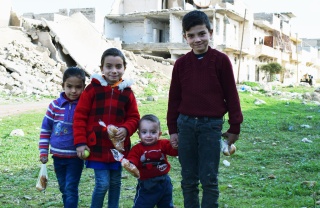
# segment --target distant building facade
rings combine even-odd
[[[80,12],[90,20],[97,29],[108,39],[120,43],[123,49],[137,53],[163,57],[174,60],[188,52],[190,48],[183,38],[181,22],[184,15],[193,9],[201,9],[209,16],[213,31],[213,37],[210,45],[228,55],[232,63],[236,81],[271,81],[271,77],[259,70],[262,65],[272,62],[278,62],[287,71],[277,79],[283,82],[294,83],[299,82],[300,78],[306,74],[311,75],[316,79],[320,79],[320,70],[319,51],[320,39],[300,39],[298,34],[291,32],[291,19],[295,17],[291,12],[276,13],[255,13],[249,10],[242,0],[139,0],[132,1],[128,0],[114,0],[109,2],[107,14],[100,15],[94,6],[91,8],[63,9],[56,13],[35,14],[31,13],[24,14],[25,17],[36,19],[44,18],[48,20],[55,21],[64,16],[69,16],[76,12]]]
[[[205,1],[183,1],[174,0],[170,1],[156,0],[152,1],[140,0],[132,1],[128,0],[124,0],[109,14],[105,16],[104,34],[106,38],[115,39],[122,41],[123,49],[135,52],[158,56],[162,56],[166,58],[176,59],[190,50],[190,48],[183,39],[182,32],[181,22],[184,15],[191,10],[196,9],[200,9],[206,13],[210,18],[213,30],[213,38],[211,45],[229,56],[232,62],[235,76],[238,82],[245,81],[270,81],[270,77],[259,70],[261,65],[273,62],[277,62],[287,70],[282,77],[279,77],[279,81],[286,82],[299,82],[300,77],[307,73],[319,79],[319,74],[320,64],[317,51],[312,45],[307,49],[301,46],[302,41],[297,34],[291,33],[291,24],[290,20],[295,17],[291,12],[282,13],[252,13],[241,0],[211,0],[209,5],[202,7],[194,4]],[[142,4],[147,5],[144,7],[138,7]]]

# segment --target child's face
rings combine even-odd
[[[151,145],[155,144],[161,135],[160,129],[158,124],[155,122],[153,122],[148,120],[144,120],[140,123],[139,132],[139,137],[144,145]]]
[[[200,54],[205,53],[208,49],[208,47],[209,41],[212,35],[212,30],[209,31],[206,26],[205,24],[201,25],[197,25],[193,27],[192,27],[187,31],[185,32],[184,37],[185,38],[187,42],[193,50],[195,54]]]
[[[122,77],[124,73],[125,69],[123,61],[121,57],[117,56],[107,56],[104,58],[104,62],[102,66],[101,67],[101,71],[105,77],[108,84],[112,85],[118,82]]]
[[[81,94],[84,89],[84,85],[83,80],[76,76],[72,76],[68,78],[67,78],[65,82],[64,82],[62,87],[63,87],[65,93],[69,100],[70,99],[72,101],[77,100]]]

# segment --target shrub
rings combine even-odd
[[[266,64],[261,66],[261,70],[267,72],[265,73],[269,73],[271,75],[282,73],[284,70],[280,64],[275,62],[271,62],[273,63]]]

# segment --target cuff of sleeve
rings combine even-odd
[[[80,144],[76,144],[75,147],[78,148],[76,147],[87,145],[86,143],[78,143]]]
[[[169,135],[173,134],[178,133],[178,131],[176,127],[168,127]]]
[[[230,126],[230,127],[227,132],[234,134],[235,134],[239,135],[240,133],[240,124],[233,124],[231,125]]]
[[[41,154],[40,153],[40,158],[44,157],[48,157],[48,154],[43,154],[45,153]]]

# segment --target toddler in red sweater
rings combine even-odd
[[[173,208],[172,193],[173,189],[170,178],[168,174],[170,170],[170,164],[167,159],[167,155],[174,156],[178,156],[178,151],[172,147],[168,139],[159,139],[162,133],[160,127],[160,121],[155,115],[149,114],[142,117],[139,123],[138,133],[141,142],[132,147],[127,158],[127,159],[137,167],[140,173],[140,177],[136,189],[136,194],[133,208],[153,208],[156,206],[160,208]]]

